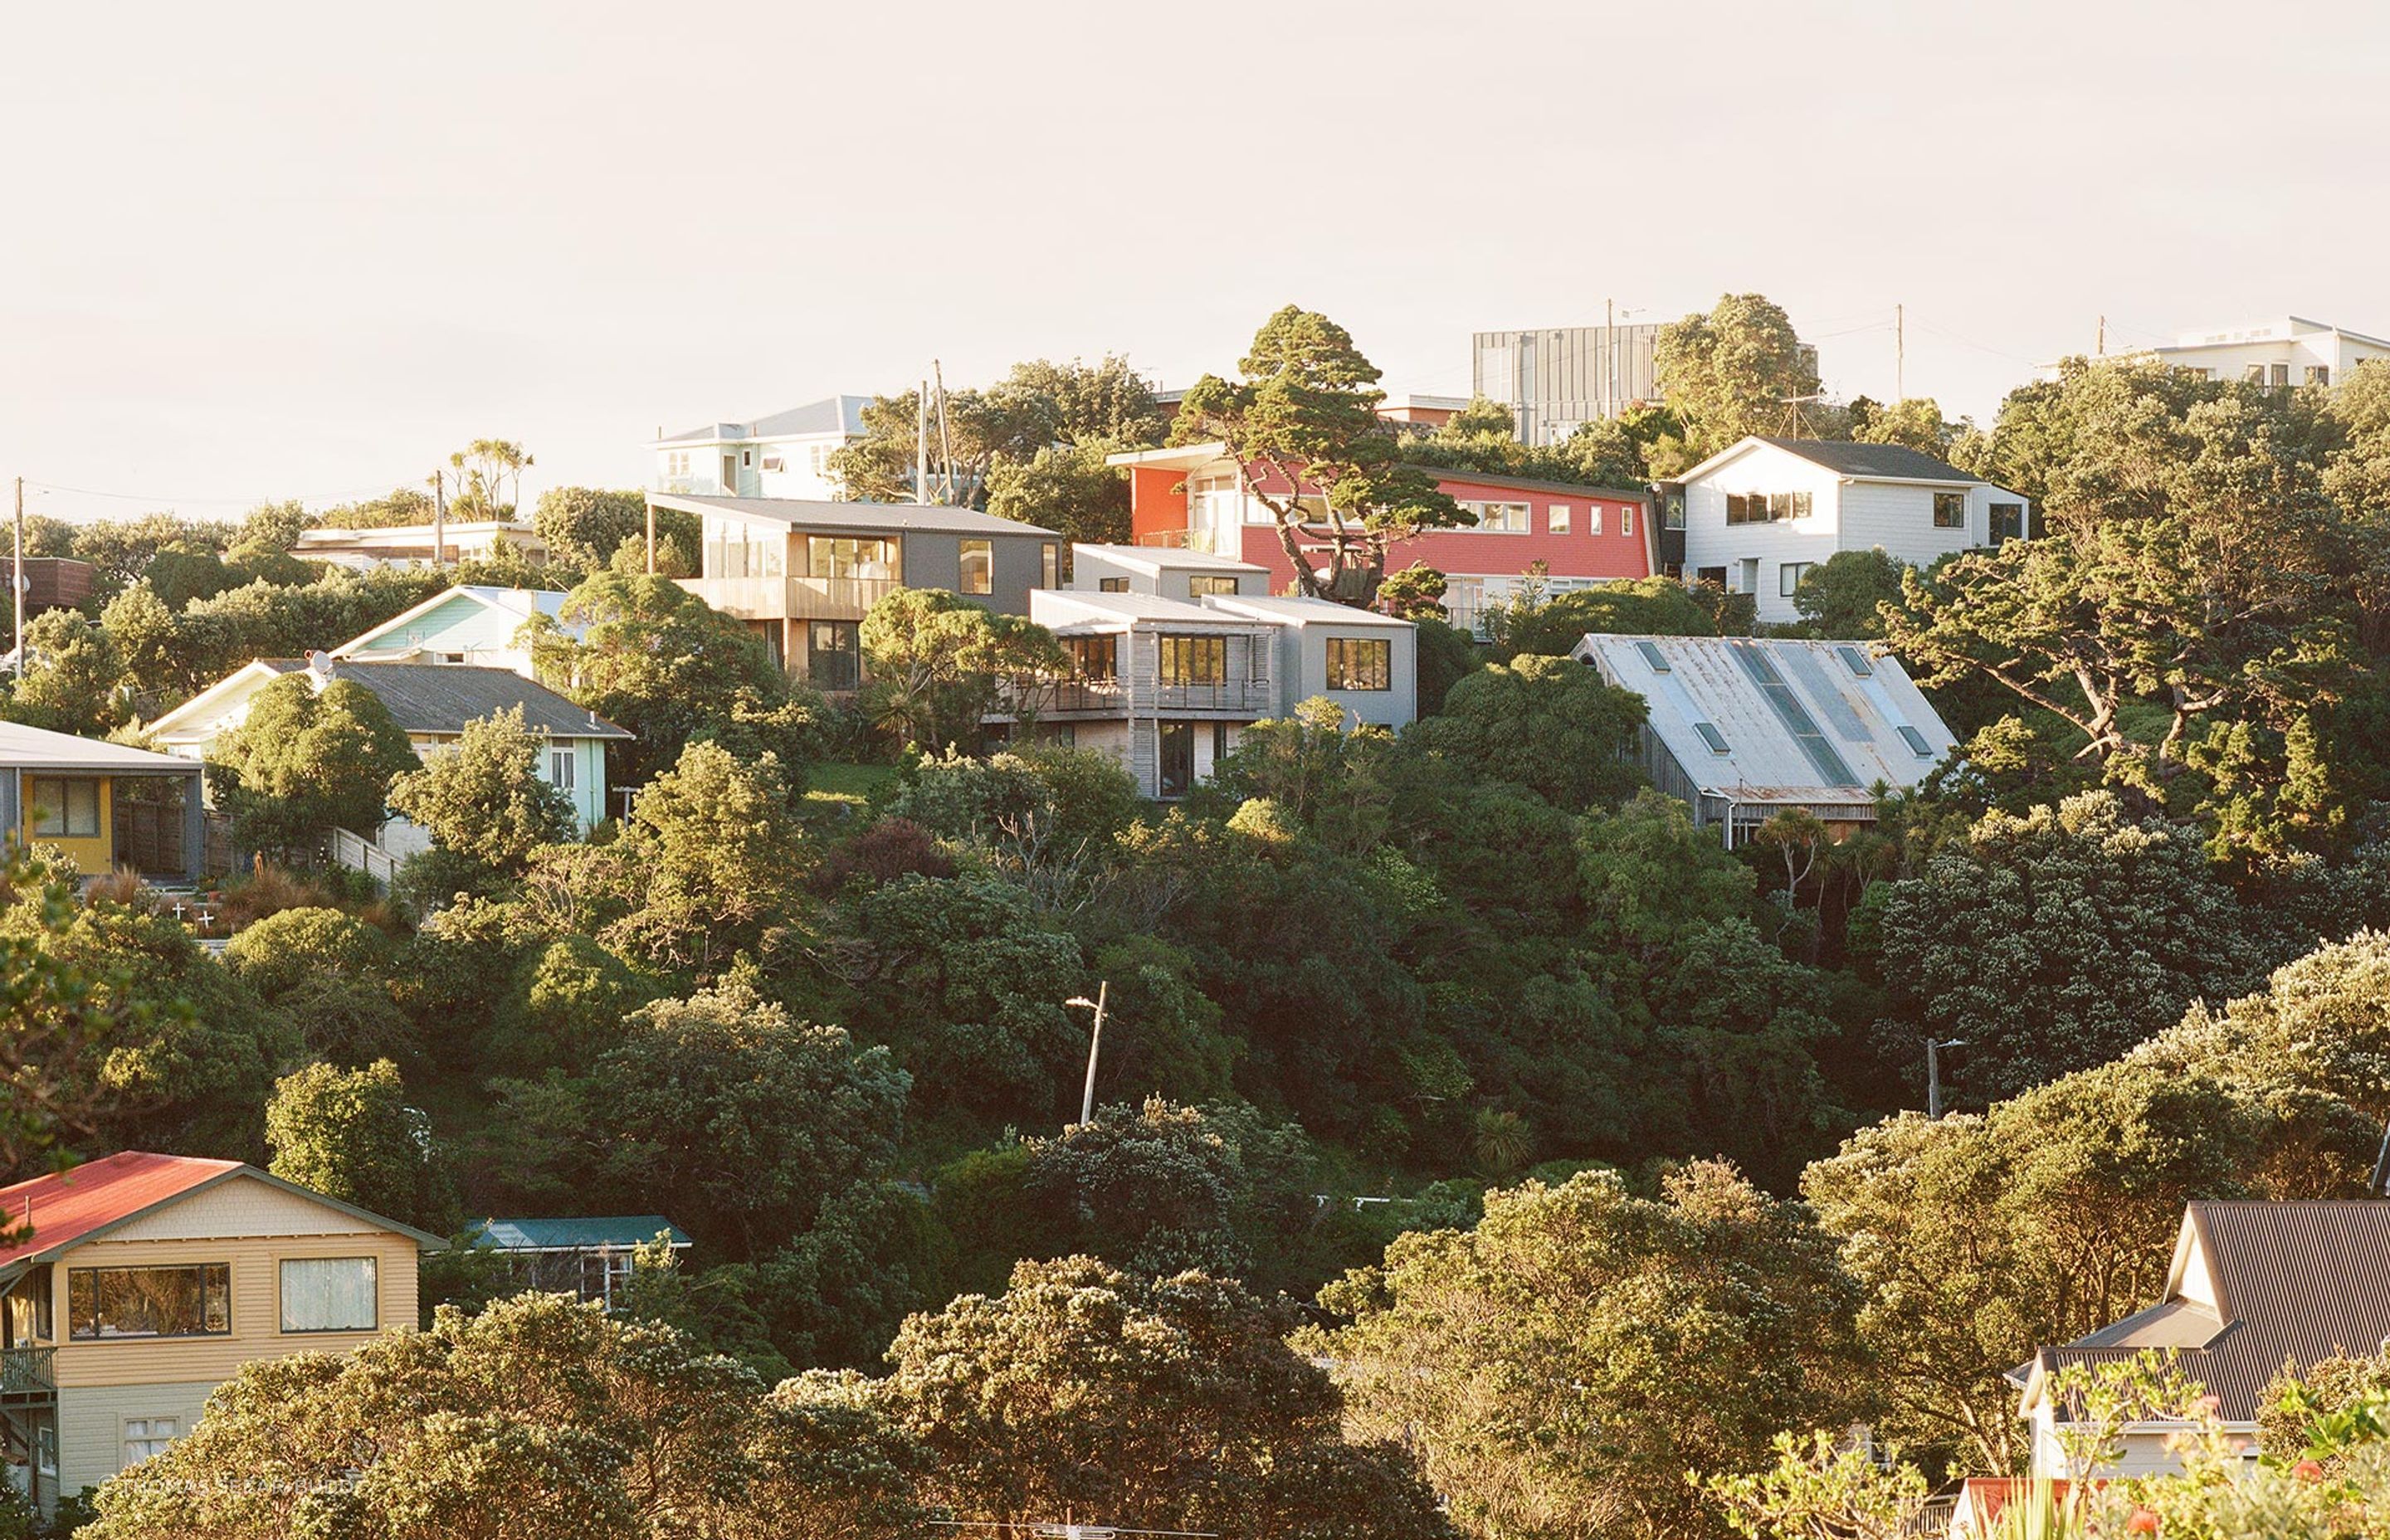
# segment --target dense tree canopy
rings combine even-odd
[[[337,678],[320,687],[304,673],[277,676],[256,690],[242,724],[222,733],[212,749],[207,771],[213,802],[230,815],[234,840],[248,850],[303,850],[337,828],[370,834],[385,820],[387,793],[395,776],[419,767],[409,741],[378,697],[361,684]]]

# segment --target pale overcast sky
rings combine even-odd
[[[1772,295],[1820,347],[1830,390],[1890,394],[1895,302],[1908,305],[1909,391],[1985,417],[2037,360],[2088,348],[2104,312],[2113,347],[2287,313],[2390,333],[2390,14],[2371,4],[1509,3],[1498,0],[1210,0],[1201,4],[508,4],[8,6],[0,84],[0,475],[129,497],[37,491],[28,506],[49,514],[230,513],[268,495],[326,502],[415,481],[472,436],[520,438],[539,462],[526,484],[638,484],[653,430],[755,415],[833,393],[898,391],[940,357],[949,385],[982,383],[1016,358],[1120,353],[1166,384],[1229,367],[1262,317],[1291,300],[1345,323],[1397,391],[1465,394],[1472,329],[1600,322],[1604,298],[1665,318],[1748,289]]]

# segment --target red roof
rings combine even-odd
[[[0,1188],[0,1212],[7,1227],[22,1225],[30,1214],[34,1233],[30,1239],[0,1249],[0,1268],[43,1254],[127,1220],[242,1167],[242,1161],[126,1151]]]

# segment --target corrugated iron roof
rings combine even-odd
[[[476,1248],[505,1251],[580,1251],[600,1249],[628,1249],[652,1242],[659,1234],[668,1234],[674,1248],[691,1247],[690,1238],[661,1214],[643,1215],[497,1219],[485,1220],[472,1239]]]
[[[362,685],[380,699],[401,729],[413,733],[455,734],[470,723],[508,710],[521,709],[525,727],[559,737],[627,740],[632,734],[551,690],[508,669],[480,666],[330,659],[330,676]],[[305,671],[311,666],[306,660],[260,660],[266,668],[283,675]]]
[[[0,1207],[10,1226],[32,1224],[32,1238],[0,1249],[0,1268],[50,1252],[117,1225],[242,1168],[242,1161],[131,1151],[125,1151],[0,1188]]]
[[[1737,801],[1861,805],[1870,802],[1873,785],[1912,788],[1956,747],[1956,738],[1894,658],[1871,656],[1866,644],[1787,638],[1699,637],[1588,634],[1571,655],[1599,667],[1609,681],[1644,696],[1651,729],[1695,785]]]
[[[196,773],[191,761],[139,749],[13,723],[0,722],[0,767],[20,768],[36,772],[77,770],[135,774],[144,773],[186,776]]]

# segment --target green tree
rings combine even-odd
[[[448,857],[438,873],[443,887],[484,889],[497,881],[522,874],[535,847],[572,839],[578,819],[570,795],[543,777],[538,770],[547,737],[526,729],[520,706],[467,724],[456,743],[421,769],[401,775],[391,784],[389,807],[418,824],[430,836],[435,851]]]
[[[1822,637],[1847,639],[1882,638],[1886,629],[1881,611],[1883,605],[1901,603],[1908,565],[1876,547],[1861,550],[1842,550],[1803,573],[1794,593],[1794,607],[1807,625]]]
[[[1386,613],[1415,622],[1427,619],[1445,620],[1446,611],[1444,602],[1447,589],[1446,575],[1416,560],[1407,569],[1386,575],[1379,589],[1379,605]]]
[[[540,494],[533,516],[533,527],[547,547],[551,564],[586,574],[608,568],[615,552],[627,539],[644,543],[648,516],[646,496],[636,490],[611,490],[574,486],[551,488]],[[664,534],[663,521],[669,517],[685,523],[689,517],[675,510],[659,509],[660,535]]]
[[[1159,440],[1163,419],[1150,388],[1122,357],[1107,355],[1097,363],[1022,362],[985,391],[959,388],[933,402],[931,421],[933,487],[914,487],[919,403],[918,391],[875,400],[863,412],[864,437],[832,455],[830,467],[847,498],[884,502],[944,500],[990,508],[1000,483],[1012,508],[1001,516],[1023,518],[1024,483],[1053,474],[1072,483],[1073,497],[1086,496],[1073,517],[1093,516],[1124,494],[1113,471],[1114,490],[1107,492],[1094,473],[1103,452],[1149,446]],[[1049,458],[1045,472],[1027,473],[1042,452],[1073,451],[1066,458]],[[1031,515],[1033,521],[1051,524],[1054,520]]]
[[[1112,446],[1110,441],[1092,441],[1073,445],[1040,445],[1026,459],[999,455],[990,466],[986,478],[986,511],[996,516],[1054,529],[1073,543],[1126,543],[1131,533],[1128,490],[1124,472],[1106,462]]]
[[[1694,314],[1662,327],[1655,345],[1655,366],[1665,404],[1685,427],[1685,465],[1654,466],[1671,474],[1752,434],[1806,434],[1799,403],[1819,392],[1814,351],[1804,348],[1784,309],[1758,294],[1728,294],[1707,314]]]
[[[1804,1208],[1771,1200],[1723,1166],[1690,1166],[1667,1176],[1659,1200],[1635,1198],[1613,1173],[1586,1171],[1553,1187],[1538,1182],[1486,1195],[1484,1217],[1472,1230],[1407,1234],[1389,1247],[1383,1266],[1354,1274],[1323,1293],[1322,1303],[1348,1324],[1304,1339],[1302,1346],[1336,1363],[1358,1431],[1409,1441],[1457,1521],[1471,1534],[1548,1540],[1621,1534],[1698,1535],[1721,1532],[1720,1514],[1687,1484],[1687,1470],[1746,1470],[1763,1464],[1780,1428],[1839,1425],[1862,1408],[1864,1362],[1853,1321],[1859,1292]]]
[[[1820,1429],[1805,1443],[1789,1431],[1776,1437],[1776,1466],[1757,1473],[1712,1473],[1703,1482],[1703,1490],[1724,1508],[1727,1522],[1748,1540],[1897,1540],[1912,1533],[1926,1503],[1929,1488],[1920,1470],[1899,1460],[1897,1449],[1887,1451],[1881,1463],[1873,1451],[1860,1446],[1837,1446],[1833,1434]]]
[[[392,987],[396,967],[392,945],[383,932],[337,909],[300,905],[256,919],[234,936],[225,950],[225,966],[261,998],[271,1002],[288,1018],[310,1050],[341,1064],[358,1067],[387,1057],[417,1061],[422,1047],[415,1026],[394,999]]]
[[[1348,332],[1327,318],[1289,304],[1265,322],[1240,365],[1242,379],[1235,384],[1207,374],[1188,390],[1171,431],[1176,443],[1218,440],[1237,468],[1245,494],[1270,512],[1302,593],[1368,607],[1374,602],[1391,544],[1426,530],[1474,523],[1426,469],[1402,462],[1395,442],[1376,416],[1381,371],[1359,353]],[[1327,527],[1323,566],[1316,528]]]
[[[71,956],[67,940],[76,928],[73,885],[11,843],[0,842],[0,1170],[10,1183],[35,1174],[36,1162],[63,1162],[67,1149],[95,1135],[110,1100],[99,1069],[118,1035],[140,1033],[141,1025],[123,1020],[137,1004],[126,996],[130,970],[111,959]],[[11,1230],[8,1243],[23,1238]]]
[[[932,751],[976,743],[981,719],[999,705],[1007,681],[1024,687],[1060,674],[1067,666],[1066,655],[1047,630],[1019,617],[1002,615],[945,590],[898,588],[874,603],[858,633],[867,674],[860,702],[874,721],[904,740]]]
[[[368,833],[385,821],[387,795],[393,776],[419,766],[413,750],[385,706],[368,688],[349,680],[335,679],[319,689],[303,672],[274,679],[255,692],[245,720],[218,738],[206,768],[214,801],[231,818],[234,840],[246,850],[304,850],[338,828]]]
[[[1497,653],[1506,659],[1523,654],[1566,657],[1585,635],[1718,635],[1718,621],[1686,585],[1662,576],[1637,580],[1615,580],[1548,597],[1538,581],[1530,581],[1513,598],[1488,609],[1486,622]]]
[[[1562,809],[1578,810],[1629,794],[1641,777],[1623,755],[1644,715],[1639,697],[1604,683],[1598,672],[1563,658],[1524,655],[1471,674],[1449,688],[1442,714],[1422,720],[1412,731],[1422,747],[1454,760],[1474,776],[1523,785]]]
[[[449,456],[449,465],[457,474],[457,492],[450,509],[456,517],[471,520],[512,520],[519,501],[521,472],[535,462],[518,442],[483,438]]]
[[[386,1059],[352,1072],[318,1062],[277,1081],[265,1111],[265,1133],[274,1174],[379,1214],[442,1235],[455,1229],[460,1219],[454,1194],[436,1161],[428,1117],[410,1104],[397,1067]]]
[[[1858,443],[1897,444],[1947,462],[1962,433],[1972,428],[1965,419],[1956,423],[1945,420],[1937,403],[1929,398],[1908,398],[1889,404],[1878,404],[1864,396],[1852,400],[1847,409],[1851,439]]]
[[[762,951],[768,933],[788,923],[803,863],[803,831],[794,815],[787,778],[774,755],[743,763],[716,742],[690,742],[673,768],[656,776],[636,798],[622,843],[623,872],[636,886],[632,912],[602,932],[599,939],[655,963],[709,977],[739,953]]]
[[[108,630],[90,624],[78,611],[56,609],[34,617],[27,624],[24,643],[29,665],[7,696],[0,700],[0,717],[52,731],[104,738],[129,721],[124,661]]]

